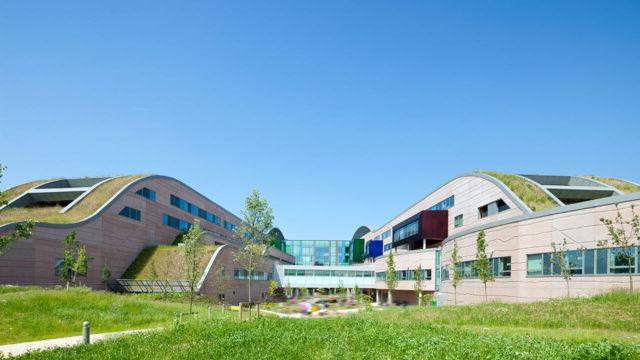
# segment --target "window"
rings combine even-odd
[[[141,221],[141,214],[140,210],[128,207],[124,207],[119,213],[119,215],[138,221]]]
[[[185,231],[189,229],[191,225],[190,223],[181,219],[171,216],[167,214],[163,214],[163,225],[164,225],[180,230]]]
[[[434,205],[427,210],[446,210],[454,206],[455,202],[455,198],[453,195],[449,197]]]
[[[631,268],[631,272],[633,273],[635,269],[635,248],[634,247],[630,248],[615,248],[609,249],[609,273],[629,273],[629,265]]]
[[[172,194],[170,197],[170,204],[192,214],[208,221],[217,225],[221,225],[221,218],[191,203]],[[154,195],[155,198],[155,192]]]
[[[463,214],[461,214],[456,216],[455,215],[454,222],[454,227],[457,228],[463,226]]]
[[[150,200],[155,201],[156,201],[156,195],[155,191],[145,187],[142,188],[135,193],[139,195],[140,195]]]
[[[387,230],[382,233],[382,240],[389,238],[391,235],[391,230]]]
[[[498,200],[478,208],[479,216],[481,219],[510,209],[510,207],[501,199]]]
[[[565,255],[565,262],[572,275],[588,275],[627,274],[629,271],[629,265],[628,260],[630,260],[632,273],[637,273],[635,260],[638,247],[630,247],[632,248],[584,249],[567,251]],[[538,276],[542,275],[551,276],[556,276],[561,275],[561,270],[560,265],[553,262],[553,253],[545,253],[541,254],[531,254],[527,255],[527,275],[532,276]]]
[[[224,223],[224,228],[230,231],[233,231],[235,228],[237,226],[225,220]]]
[[[64,261],[64,259],[62,258],[56,258],[55,261],[54,270],[55,276],[60,276],[61,274],[62,269]],[[86,272],[78,272],[77,276],[86,277],[88,272],[84,271]],[[85,260],[85,264],[84,268],[87,269],[88,267],[86,262],[90,261],[88,260],[89,259]],[[70,273],[73,270],[69,269]]]
[[[375,236],[373,240],[381,240],[381,235],[376,235],[378,236]]]
[[[391,250],[393,244],[392,243],[388,243],[383,246],[383,252],[387,252],[387,251]]]
[[[416,234],[418,234],[419,230],[419,222],[420,221],[416,220],[400,228],[393,232],[393,239],[394,241],[398,241],[407,238]]]

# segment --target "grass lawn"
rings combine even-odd
[[[501,181],[523,201],[531,210],[535,212],[557,207],[559,206],[553,199],[537,186],[521,177],[510,174],[501,173],[493,171],[479,171],[493,177]]]
[[[183,248],[175,245],[157,245],[144,248],[127,270],[125,272],[122,277],[126,279],[152,279],[175,280],[181,280],[186,278],[182,264],[183,263],[184,253]],[[217,246],[213,245],[206,245],[204,254],[199,265],[203,272],[206,267]]]
[[[554,300],[530,304],[507,305],[495,303],[473,306],[434,308],[392,308],[381,311],[374,310],[346,317],[321,318],[304,320],[271,317],[241,322],[232,317],[207,320],[202,317],[178,327],[172,326],[162,331],[119,338],[92,345],[33,353],[22,357],[38,359],[128,358],[161,359],[195,359],[199,358],[226,359],[410,359],[418,358],[455,359],[489,358],[494,359],[633,359],[640,358],[640,347],[638,343],[619,338],[622,333],[636,336],[640,331],[638,322],[639,294],[614,293],[587,299]],[[579,329],[585,332],[594,331],[597,335],[580,337],[556,335]]]
[[[176,312],[188,312],[188,305],[184,300],[184,296],[174,296],[162,302],[161,296],[143,295],[125,295],[81,289],[59,290],[46,290],[34,288],[8,287],[0,287],[0,344],[6,344],[77,335],[81,335],[82,321],[90,320],[92,332],[95,333],[154,327],[172,324]],[[201,304],[195,307],[202,317],[206,315],[206,307]]]

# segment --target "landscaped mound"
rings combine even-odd
[[[552,198],[536,185],[519,176],[491,171],[478,171],[481,173],[491,176],[495,178],[503,183],[534,212],[554,208],[559,206]]]
[[[121,189],[128,184],[133,181],[143,177],[143,175],[133,175],[118,177],[107,181],[97,187],[65,213],[59,213],[62,207],[58,206],[29,208],[6,208],[0,211],[0,225],[3,224],[27,220],[31,219],[39,222],[54,223],[73,223],[82,220],[91,215],[96,211]],[[43,180],[20,185],[11,189],[7,190],[7,201],[12,199],[33,187],[51,180]]]
[[[170,245],[158,245],[144,248],[135,260],[123,275],[123,279],[144,279],[153,280],[157,279],[168,280],[182,280],[186,279],[183,266],[184,254],[182,247]],[[204,271],[216,248],[213,244],[205,246],[205,253],[200,263],[201,271]]]

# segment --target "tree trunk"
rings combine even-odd
[[[457,289],[458,288],[454,287],[454,305],[457,305]]]
[[[420,293],[422,292],[418,293],[418,306],[422,306],[422,293]]]
[[[485,298],[485,302],[488,302],[487,286],[487,285],[485,281],[484,284],[484,288]]]
[[[629,267],[628,270],[629,270],[628,274],[629,272],[630,289],[630,293],[633,293],[633,279],[632,275],[633,273],[633,269],[631,265],[631,259],[629,259],[628,263]]]
[[[248,302],[251,303],[252,301],[252,291],[251,293],[252,287],[251,272],[249,273],[248,286]]]
[[[393,291],[389,290],[388,295],[388,305],[392,305],[393,303],[392,292]]]
[[[192,312],[193,297],[194,291],[193,281],[191,282],[190,291],[190,301],[189,314],[193,313]]]
[[[567,279],[565,279],[566,285],[567,294],[567,298],[571,297],[570,296],[569,280]]]

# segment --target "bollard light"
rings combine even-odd
[[[83,343],[86,344],[90,344],[90,325],[89,321],[84,321],[83,324]]]

